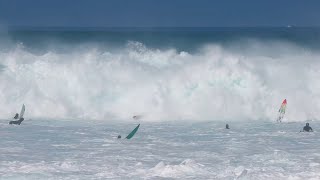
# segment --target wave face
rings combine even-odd
[[[291,34],[289,38],[278,38],[286,35],[286,32],[280,31],[277,36],[265,36],[265,32],[259,37],[239,34],[231,38],[226,35],[225,39],[219,36],[227,31],[212,34],[202,31],[177,37],[165,31],[159,33],[145,32],[137,33],[133,35],[126,31],[126,36],[94,33],[79,36],[60,32],[45,37],[39,32],[1,35],[2,39],[0,55],[0,96],[1,118],[11,117],[16,111],[20,111],[22,103],[26,104],[26,116],[32,118],[60,118],[110,120],[126,120],[137,114],[143,115],[142,120],[149,121],[178,120],[269,120],[274,121],[277,116],[277,112],[283,99],[288,99],[287,113],[284,121],[299,121],[320,119],[320,57],[316,41],[301,37],[305,32]]]

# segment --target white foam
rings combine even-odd
[[[266,119],[274,121],[280,104],[285,97],[288,101],[287,113],[284,121],[303,121],[307,119],[319,119],[320,113],[320,70],[319,55],[313,51],[281,42],[266,44],[255,42],[246,46],[255,47],[253,52],[240,52],[234,48],[225,48],[217,44],[207,46],[193,53],[171,49],[165,50],[151,49],[138,42],[129,42],[127,46],[116,51],[104,51],[98,50],[93,47],[86,50],[61,53],[49,52],[39,55],[30,52],[21,45],[9,51],[0,52],[1,66],[5,67],[0,72],[0,106],[2,110],[1,118],[11,117],[20,107],[22,103],[26,104],[26,117],[39,118],[58,118],[116,120],[131,119],[132,115],[143,114],[142,121],[181,120],[243,120],[251,119],[255,120]]]
[[[151,168],[147,174],[147,176],[159,177],[163,177],[167,178],[172,177],[170,178],[175,178],[187,176],[189,175],[196,176],[208,174],[208,172],[204,169],[204,165],[197,163],[194,161],[190,159],[187,159],[185,160],[179,164],[175,165],[166,164],[163,162],[162,161],[158,163],[155,167]]]
[[[89,126],[81,121],[77,125],[65,123],[64,127],[56,126],[66,121],[58,119],[46,122],[41,125],[23,126],[0,126],[0,131],[5,133],[0,142],[0,175],[1,179],[134,179],[168,179],[172,178],[181,179],[269,179],[320,179],[320,166],[318,161],[320,157],[318,144],[320,134],[315,132],[306,138],[306,134],[297,133],[297,129],[305,124],[299,122],[280,125],[275,123],[262,122],[233,122],[231,126],[234,133],[218,130],[226,124],[221,122],[191,123],[169,122],[159,123],[143,123],[143,128],[138,131],[134,138],[130,140],[117,140],[115,132],[127,131],[124,126],[128,127],[129,132],[132,128],[132,122],[127,123],[91,122]],[[312,122],[311,126],[315,129],[320,127],[320,122]],[[84,136],[75,133],[81,130],[87,133]],[[281,129],[286,129],[287,133],[283,134],[277,133]]]

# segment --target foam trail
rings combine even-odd
[[[49,51],[43,54],[33,53],[20,44],[7,51],[0,51],[0,96],[1,118],[9,118],[20,109],[22,103],[26,104],[26,117],[37,118],[59,118],[120,120],[131,119],[132,115],[142,114],[145,121],[177,120],[275,120],[279,106],[285,97],[288,101],[287,113],[284,121],[301,121],[320,118],[320,64],[317,60],[320,56],[316,52],[285,42],[277,42],[266,44],[252,40],[251,44],[243,45],[249,47],[255,47],[253,53],[247,50],[241,51],[234,46],[227,48],[218,44],[213,44],[202,47],[198,52],[192,52],[178,51],[174,48],[163,50],[150,48],[139,42],[129,42],[125,47],[114,50],[99,50],[93,46],[82,51],[73,50],[61,53]]]

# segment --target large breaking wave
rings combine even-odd
[[[174,48],[160,49],[149,47],[140,42],[132,41],[127,43],[124,47],[111,50],[102,50],[93,46],[84,48],[80,51],[73,49],[63,52],[48,51],[44,53],[35,53],[19,44],[7,50],[0,52],[0,96],[1,118],[9,118],[20,109],[22,103],[26,104],[27,109],[26,116],[33,118],[61,118],[84,119],[113,120],[126,120],[137,114],[142,114],[144,121],[180,120],[275,120],[279,106],[285,97],[288,101],[287,113],[284,121],[301,121],[320,118],[320,56],[316,51],[286,42],[270,42],[252,41],[246,44],[236,43],[232,46],[225,47],[217,43],[207,44],[192,52],[178,50]]]

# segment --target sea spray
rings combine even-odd
[[[72,48],[68,51],[57,51],[49,48],[40,53],[21,43],[17,43],[9,49],[0,51],[0,96],[1,118],[9,118],[18,110],[23,102],[27,105],[26,117],[33,118],[59,118],[113,120],[128,120],[135,114],[143,114],[143,121],[184,120],[203,120],[207,121],[224,120],[232,121],[251,120],[266,120],[275,121],[279,104],[285,97],[289,102],[285,121],[303,121],[313,119],[319,119],[320,115],[320,72],[319,53],[315,50],[285,41],[271,41],[265,42],[251,39],[240,45],[240,41],[227,45],[215,42],[201,44],[195,51],[179,50],[173,47],[161,48],[149,47],[141,42],[128,40],[125,45],[111,48],[97,46],[83,43],[77,46],[84,48]]]

